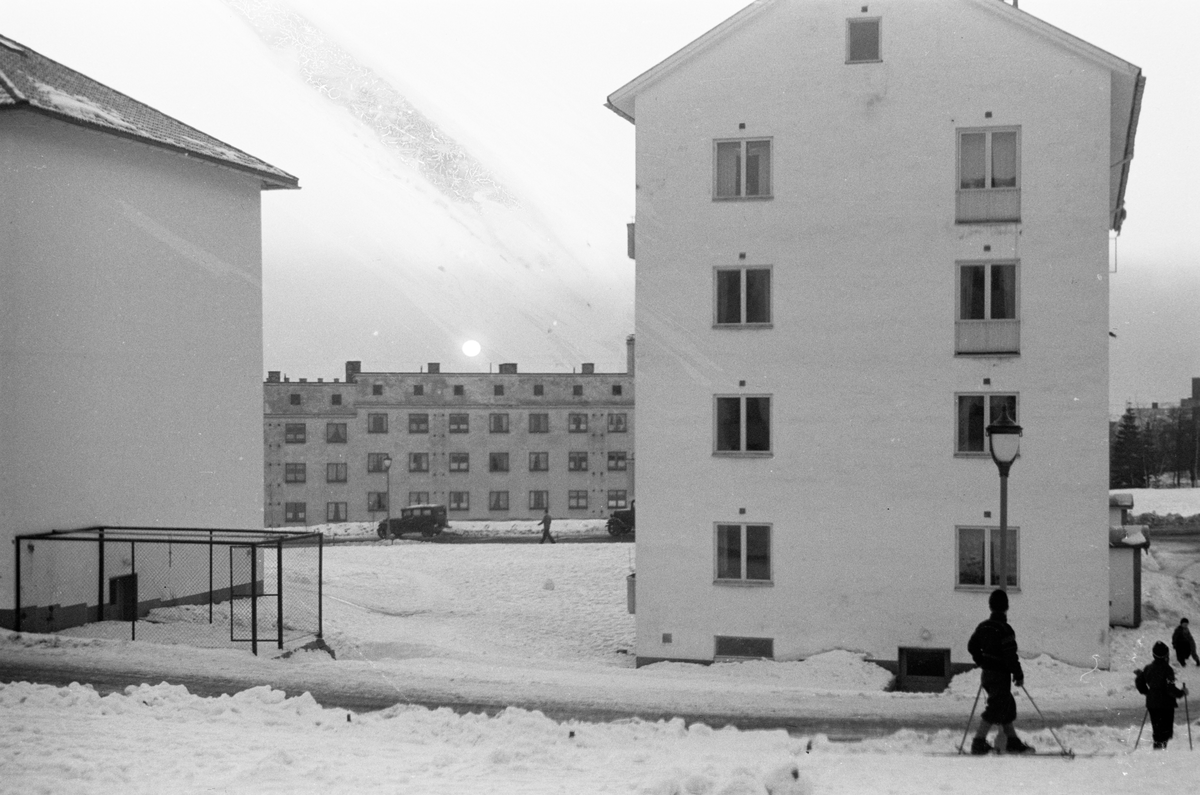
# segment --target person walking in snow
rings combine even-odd
[[[1180,623],[1174,631],[1172,637],[1172,643],[1181,667],[1186,667],[1188,659],[1192,659],[1199,666],[1200,660],[1197,656],[1197,648],[1196,643],[1190,631],[1188,618],[1180,618]]]
[[[978,625],[968,642],[968,650],[976,664],[981,668],[981,686],[987,693],[986,705],[981,717],[981,723],[972,742],[971,753],[975,755],[987,754],[993,750],[1005,753],[1024,753],[1032,751],[1031,747],[1019,739],[1013,726],[1016,715],[1016,702],[1011,690],[1013,682],[1018,688],[1023,686],[1023,670],[1019,660],[1015,632],[1007,621],[1008,597],[1005,591],[997,589],[989,597],[990,617]],[[993,724],[1000,724],[1003,728],[997,733],[995,748],[988,743],[987,736]]]
[[[1153,738],[1153,749],[1158,750],[1165,750],[1168,742],[1173,736],[1174,714],[1178,698],[1187,694],[1186,683],[1181,689],[1175,685],[1175,673],[1169,662],[1169,649],[1163,641],[1157,641],[1152,648],[1153,660],[1147,667],[1135,671],[1135,688],[1146,697],[1146,706],[1152,726]]]
[[[542,536],[539,544],[543,543],[548,540],[552,543],[557,543],[550,533],[550,529],[552,521],[547,508],[545,509],[544,514],[540,522],[542,529]]]

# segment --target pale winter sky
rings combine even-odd
[[[602,371],[624,369],[623,335],[632,332],[633,268],[624,251],[624,223],[633,218],[633,127],[603,107],[607,95],[746,5],[745,0],[0,0],[0,33],[299,176],[302,191],[264,196],[265,366],[298,376],[338,376],[346,359],[364,359],[364,369],[417,370],[418,362],[445,361],[449,370],[483,369],[485,361],[520,361],[542,371],[594,360]],[[531,247],[570,264],[546,282],[546,293],[521,286],[499,319],[479,317],[474,326],[440,311],[431,334],[427,323],[360,321],[359,315],[387,316],[387,308],[365,310],[374,300],[371,264],[421,232],[380,232],[412,215],[407,206],[389,219],[372,195],[370,158],[343,164],[339,157],[373,144],[345,123],[319,143],[310,130],[328,121],[279,53],[267,59],[262,27],[255,31],[244,16],[250,8],[299,13],[319,28],[326,39],[386,80],[519,198],[527,213],[521,229],[492,225],[483,237],[505,241],[508,263],[515,259],[529,269]],[[1200,68],[1192,55],[1194,40],[1200,35],[1200,8],[1166,0],[1021,0],[1019,8],[1141,67],[1148,80],[1126,201],[1129,215],[1117,246],[1111,295],[1110,413],[1118,414],[1126,403],[1174,402],[1190,394],[1192,376],[1200,376],[1200,256],[1188,232],[1200,226],[1200,159],[1191,155]],[[411,260],[469,258],[456,241],[415,253],[396,267],[411,269]],[[480,338],[485,356],[469,361],[456,350],[468,338]],[[411,298],[412,286],[382,281],[411,300],[437,301],[439,296]],[[518,333],[502,326],[504,319],[538,333]],[[439,201],[420,191],[406,201]],[[338,179],[357,180],[339,195]]]

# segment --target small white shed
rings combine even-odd
[[[1141,553],[1150,545],[1147,536],[1147,526],[1125,524],[1133,507],[1133,495],[1122,493],[1110,495],[1109,504],[1110,517],[1109,538],[1110,626],[1139,627],[1141,622]]]

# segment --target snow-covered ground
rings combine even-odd
[[[1053,755],[1060,741],[1078,753],[1076,760],[945,757],[962,738],[962,729],[910,729],[849,743],[815,731],[743,730],[676,720],[557,721],[545,716],[576,708],[657,715],[705,714],[819,721],[866,715],[908,726],[965,724],[978,686],[977,672],[960,675],[945,694],[887,693],[890,675],[858,655],[836,650],[801,662],[633,666],[634,618],[626,610],[625,579],[634,564],[631,544],[434,544],[406,540],[329,546],[325,555],[325,636],[338,658],[316,651],[253,658],[245,648],[196,648],[104,639],[102,626],[49,635],[0,633],[0,664],[94,665],[99,670],[152,671],[143,684],[104,696],[89,686],[0,685],[0,793],[320,792],[481,793],[821,793],[1034,792],[1185,792],[1200,767],[1200,755],[1189,754],[1183,704],[1176,715],[1176,737],[1167,753],[1149,751],[1147,734],[1132,754],[1138,726],[1065,725],[1050,734],[1024,694],[1019,694],[1018,730],[1041,751]],[[1071,668],[1046,657],[1025,660],[1028,690],[1048,715],[1108,710],[1142,713],[1130,671],[1146,663],[1150,644],[1169,635],[1180,614],[1200,618],[1200,557],[1195,540],[1153,542],[1143,570],[1147,620],[1140,629],[1113,631],[1113,668],[1108,671]],[[303,691],[330,688],[395,691],[396,706],[367,714],[323,707]],[[247,683],[237,695],[205,699],[167,681],[198,673]],[[440,698],[457,703],[545,705],[544,711],[509,708],[491,717],[408,705]],[[1172,495],[1190,500],[1179,513],[1200,514],[1200,489]],[[1200,693],[1200,670],[1188,666],[1179,675]],[[1194,709],[1191,732],[1200,741]]]

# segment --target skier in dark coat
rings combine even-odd
[[[1180,689],[1175,683],[1175,674],[1169,662],[1169,649],[1165,643],[1157,641],[1152,648],[1153,661],[1143,669],[1135,671],[1135,685],[1139,692],[1145,695],[1147,709],[1151,721],[1153,734],[1153,749],[1158,750],[1165,750],[1168,742],[1173,736],[1174,713],[1178,698],[1187,694],[1186,684]]]
[[[1188,618],[1184,617],[1174,631],[1172,637],[1172,643],[1181,667],[1186,667],[1188,659],[1192,659],[1196,664],[1200,666],[1200,657],[1197,657],[1197,648],[1196,643],[1190,631]]]
[[[981,685],[987,694],[986,706],[981,716],[981,722],[971,746],[971,753],[977,755],[987,754],[994,749],[986,739],[993,724],[999,724],[1004,728],[997,734],[995,751],[1009,753],[1025,753],[1034,750],[1018,738],[1013,725],[1016,715],[1016,704],[1011,689],[1012,684],[1022,688],[1024,678],[1018,655],[1018,649],[1014,631],[1007,621],[1008,597],[1005,591],[997,589],[989,597],[990,618],[978,625],[968,643],[968,650],[976,664],[981,668]],[[1001,735],[1006,739],[1001,747]]]
[[[552,521],[547,508],[544,512],[543,517],[539,523],[542,527],[542,537],[538,544],[543,543],[548,540],[552,543],[557,543],[550,533],[550,529]]]

